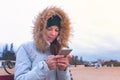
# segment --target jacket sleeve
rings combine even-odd
[[[32,64],[30,60],[26,51],[22,45],[18,50],[16,54],[16,58],[15,71],[15,75],[14,79],[17,80],[44,80],[46,76],[48,71],[49,71],[49,69],[47,65],[44,61],[39,62],[38,65],[37,65],[32,69],[31,70]]]
[[[70,72],[69,71],[69,67],[66,67],[68,68],[64,71],[60,71],[57,67],[57,76],[58,80],[71,80]]]

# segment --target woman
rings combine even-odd
[[[70,24],[69,19],[67,15],[62,9],[55,7],[50,7],[43,10],[43,12],[38,15],[34,24],[33,33],[33,35],[34,41],[23,44],[20,46],[16,54],[16,58],[15,73],[15,80],[70,80],[70,75],[68,66],[69,60],[71,57],[71,55],[67,55],[65,58],[63,55],[58,55],[59,52],[62,48],[67,47],[68,40],[70,35]]]

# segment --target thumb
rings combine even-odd
[[[66,56],[69,60],[72,58],[72,54],[71,56],[70,54]]]

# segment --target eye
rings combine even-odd
[[[49,31],[53,30],[51,28],[47,28],[48,32]]]
[[[54,31],[58,32],[61,30],[57,29]]]

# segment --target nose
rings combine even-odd
[[[56,33],[53,29],[51,32],[51,35],[55,36],[56,34]]]

